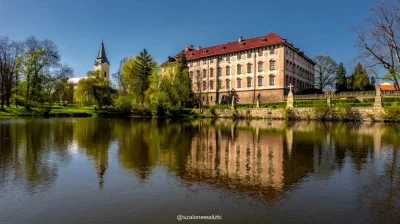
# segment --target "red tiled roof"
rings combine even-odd
[[[385,91],[394,90],[395,90],[395,88],[394,84],[389,84],[391,85],[383,84],[385,85],[380,85],[381,90]],[[400,88],[400,83],[399,85],[399,90]]]
[[[244,50],[252,49],[281,43],[285,43],[292,47],[294,46],[290,44],[284,39],[283,39],[275,33],[271,32],[265,36],[255,37],[256,38],[243,39],[241,42],[237,41],[227,43],[209,47],[203,48],[198,49],[198,50],[187,48],[184,51],[187,60],[191,60],[200,59],[200,58],[213,56],[236,52]],[[298,53],[302,54],[305,58],[314,63],[312,60],[305,56],[303,52],[299,52],[299,49],[295,49]],[[177,58],[179,54],[174,57]],[[165,65],[168,61],[164,63]]]

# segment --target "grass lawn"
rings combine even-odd
[[[94,107],[82,107],[72,106],[74,107],[68,106],[66,107],[57,105],[53,107],[50,113],[50,116],[93,116],[95,112]],[[44,113],[42,108],[33,108],[29,110],[28,110],[21,106],[17,107],[16,106],[12,106],[10,107],[4,107],[4,111],[0,109],[0,116],[4,117],[11,116],[42,116],[45,114]]]

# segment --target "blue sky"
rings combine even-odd
[[[272,31],[291,42],[302,50],[310,57],[318,55],[329,55],[337,62],[343,62],[350,73],[358,53],[353,46],[355,42],[355,35],[348,30],[353,26],[362,25],[369,9],[377,0],[225,0],[204,0],[200,1],[190,0],[115,0],[111,1],[79,0],[62,1],[58,0],[0,0],[0,36],[8,36],[14,40],[22,40],[30,35],[34,35],[40,39],[48,38],[54,41],[58,47],[63,61],[75,69],[75,77],[85,76],[87,71],[93,69],[93,64],[103,37],[107,55],[111,64],[111,73],[117,72],[119,62],[123,57],[136,55],[141,49],[146,48],[153,55],[157,62],[164,62],[169,55],[174,55],[189,44],[204,47],[236,40],[240,34],[245,38],[264,35]]]

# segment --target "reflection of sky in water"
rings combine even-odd
[[[281,121],[266,122],[262,121],[200,120],[186,123],[158,120],[91,118],[63,119],[19,119],[7,121],[0,120],[0,136],[11,140],[0,142],[0,213],[0,223],[53,223],[59,220],[66,222],[170,223],[175,222],[177,214],[221,214],[225,223],[295,223],[347,223],[384,222],[392,223],[399,218],[400,171],[398,150],[400,143],[397,136],[398,126],[381,124],[326,124],[310,122],[288,123]]]

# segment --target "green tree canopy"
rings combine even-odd
[[[127,92],[132,98],[135,104],[140,104],[144,106],[145,97],[145,93],[149,86],[149,77],[151,76],[152,72],[156,67],[157,63],[155,62],[153,58],[145,48],[136,57],[127,59],[125,63],[122,67],[122,77],[121,79],[122,85],[126,87]]]
[[[346,70],[343,65],[343,63],[340,63],[337,72],[336,83],[336,87],[337,91],[342,92],[340,91],[345,91],[347,88],[346,74]]]
[[[353,74],[352,75],[352,89],[362,91],[368,90],[370,86],[369,79],[366,71],[361,64],[362,63],[358,63],[354,70]]]

